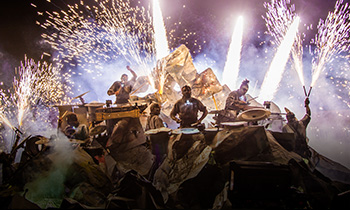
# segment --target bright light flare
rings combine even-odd
[[[237,87],[236,86],[237,80],[239,73],[241,54],[242,45],[243,29],[243,17],[239,16],[235,25],[233,34],[232,35],[231,41],[223,73],[222,77],[223,79],[223,84],[225,84],[232,90]]]
[[[158,60],[168,55],[169,54],[169,50],[165,27],[161,10],[159,2],[159,0],[153,0],[153,19],[154,35],[155,43],[156,55],[156,59]]]
[[[290,27],[276,53],[271,63],[268,71],[265,76],[264,80],[262,84],[259,97],[258,97],[260,101],[270,101],[273,99],[276,92],[279,84],[282,78],[283,72],[286,64],[288,60],[291,49],[293,45],[300,21],[300,17],[296,17]]]
[[[267,10],[266,17],[263,17],[266,23],[269,34],[273,36],[277,45],[280,45],[282,41],[284,36],[287,32],[289,27],[293,20],[297,16],[294,14],[295,8],[295,4],[288,6],[286,0],[282,0],[278,1],[273,1],[270,3],[264,2],[264,6]],[[293,66],[297,73],[300,81],[303,86],[305,86],[303,71],[302,58],[303,52],[302,39],[300,33],[297,33],[294,44],[291,51],[292,60],[293,62]],[[288,0],[288,4],[290,3]]]

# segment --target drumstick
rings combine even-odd
[[[257,98],[258,98],[258,96],[247,100],[247,102],[248,102]]]

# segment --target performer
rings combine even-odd
[[[200,124],[203,119],[207,116],[208,112],[206,106],[204,106],[202,102],[195,98],[191,97],[191,90],[190,86],[186,85],[181,88],[183,97],[175,103],[175,104],[170,114],[170,117],[175,121],[180,124],[180,128],[191,127],[195,127]],[[198,111],[202,111],[202,116],[198,119],[197,120],[198,115]],[[179,118],[175,116],[177,116],[178,114]]]
[[[231,110],[235,111],[236,116],[240,111],[245,110],[245,109],[248,105],[247,99],[246,98],[246,94],[249,88],[248,84],[249,82],[249,80],[245,79],[241,84],[239,89],[236,90],[231,92],[226,100],[225,106],[225,110]]]
[[[137,76],[135,72],[130,68],[130,66],[125,67],[131,72],[133,76],[131,80],[129,82],[128,78],[128,74],[123,74],[121,77],[121,81],[118,81],[114,82],[107,92],[108,95],[113,95],[113,93],[116,97],[115,105],[116,104],[124,104],[129,103],[130,93],[136,80]],[[108,119],[110,120],[106,120],[107,131],[108,135],[111,135],[114,128],[114,127],[119,120],[113,119]]]
[[[64,129],[64,133],[68,138],[72,139],[85,140],[89,138],[89,133],[88,128],[86,125],[79,122],[76,114],[74,113],[69,113],[66,117],[67,125]]]
[[[116,95],[116,99],[115,103],[118,104],[120,104],[129,103],[130,93],[133,87],[133,85],[136,81],[137,76],[135,72],[130,68],[130,66],[125,67],[131,72],[133,76],[131,80],[129,82],[128,77],[128,75],[127,74],[123,74],[121,77],[121,81],[117,81],[113,83],[111,87],[108,89],[107,94],[110,95]]]
[[[231,122],[235,121],[237,116],[239,112],[245,110],[249,108],[248,103],[246,98],[246,94],[249,88],[248,84],[249,80],[245,79],[241,84],[239,89],[232,91],[227,98],[225,104],[225,108],[218,115],[218,116],[213,117],[219,125],[221,122]]]
[[[304,116],[301,120],[297,120],[295,116],[295,114],[285,107],[286,114],[287,124],[283,126],[282,131],[282,132],[289,133],[294,133],[295,145],[295,149],[294,151],[303,157],[307,158],[310,157],[311,153],[308,147],[308,139],[306,135],[306,130],[308,125],[311,120],[311,111],[309,106],[310,100],[309,102],[309,98],[306,98],[304,102],[306,110],[306,114]]]
[[[145,130],[147,131],[147,130],[159,128],[164,127],[164,125],[163,120],[159,117],[161,109],[161,107],[159,103],[153,103],[150,107],[150,116],[147,117],[147,122]]]

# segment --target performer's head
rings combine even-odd
[[[74,113],[69,113],[66,117],[67,124],[72,126],[77,127],[79,126],[79,122],[76,114]]]
[[[187,85],[186,85],[181,88],[181,89],[183,97],[188,98],[192,97],[191,96],[191,87]]]
[[[121,78],[121,82],[124,83],[128,81],[128,75],[126,74],[122,74]]]
[[[293,122],[297,120],[294,113],[287,108],[286,107],[284,108],[286,112],[286,118],[288,122]]]
[[[160,113],[161,108],[160,104],[156,103],[152,103],[150,107],[150,111],[152,115],[159,115]]]
[[[247,92],[249,88],[249,84],[248,86],[249,81],[250,80],[246,79],[241,83],[239,90],[238,90],[240,95],[245,95]]]

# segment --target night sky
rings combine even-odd
[[[196,40],[204,49],[218,55],[217,57],[221,57],[227,53],[227,49],[222,49],[222,45],[229,45],[232,28],[232,19],[234,19],[236,14],[240,14],[244,16],[247,25],[244,32],[244,42],[248,45],[252,44],[258,46],[262,40],[256,37],[266,31],[265,23],[261,16],[266,14],[266,10],[263,5],[264,1],[260,0],[162,0],[160,2],[167,31],[176,30],[173,36],[182,37],[185,29],[197,33],[187,39],[188,44],[186,46],[192,50],[194,58],[198,54],[198,47],[192,41]],[[42,44],[40,35],[45,31],[34,22],[40,19],[36,11],[59,11],[66,8],[65,6],[74,2],[79,2],[74,0],[52,0],[50,4],[44,0],[13,0],[4,2],[0,9],[0,15],[1,19],[0,26],[0,53],[2,66],[7,61],[11,62],[12,66],[5,67],[13,68],[18,66],[20,61],[24,59],[24,54],[35,59],[39,59],[42,52],[49,49],[49,46]],[[303,31],[307,34],[305,44],[310,40],[315,32],[317,23],[320,18],[324,19],[329,11],[333,10],[335,1],[333,0],[314,1],[304,0],[295,0],[290,3],[295,4],[295,9],[302,19],[302,24],[309,25],[312,23],[314,30]],[[173,41],[169,40],[170,47],[173,49],[186,42],[182,40]],[[149,6],[151,0],[142,0],[141,5]],[[31,6],[31,2],[38,6],[36,8]],[[179,22],[183,23],[180,25],[174,25]],[[170,16],[172,19],[165,19]],[[88,4],[89,1],[83,1]]]

